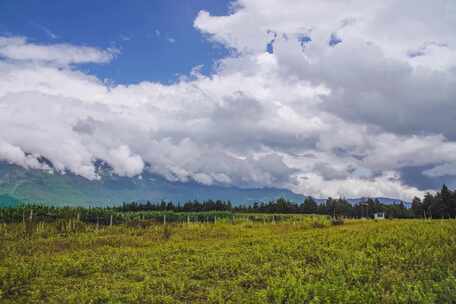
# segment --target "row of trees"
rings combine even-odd
[[[456,218],[456,191],[449,190],[447,186],[443,185],[442,189],[434,195],[427,193],[422,200],[416,196],[412,202],[412,209],[415,216],[421,218]]]
[[[133,203],[125,203],[118,207],[112,208],[116,211],[123,212],[154,211],[195,212],[212,211],[227,211],[243,213],[293,213],[330,215],[335,217],[339,216],[354,217],[358,218],[365,217],[373,217],[374,213],[379,212],[385,212],[389,217],[400,218],[414,217],[413,213],[402,202],[397,204],[389,205],[382,204],[378,200],[370,199],[355,205],[353,205],[344,199],[335,199],[329,198],[324,202],[319,204],[311,197],[307,197],[302,204],[297,204],[283,198],[265,203],[263,202],[255,202],[254,204],[246,205],[233,206],[231,202],[219,200],[216,201],[208,200],[200,202],[196,200],[187,202],[183,204],[178,204],[163,201],[157,204],[149,202],[143,203],[131,202]]]
[[[373,199],[369,198],[356,204],[352,204],[345,199],[340,198],[338,199],[328,198],[326,201],[319,204],[311,197],[307,197],[302,204],[296,204],[284,199],[280,199],[274,202],[270,202],[266,204],[261,203],[250,206],[236,208],[241,212],[260,212],[283,213],[296,213],[329,215],[333,217],[343,216],[356,218],[369,217],[374,217],[374,213],[383,212],[389,217],[400,218],[408,218],[413,217],[413,213],[406,206],[403,202],[389,205],[383,204],[377,199]]]
[[[428,192],[422,200],[416,196],[412,202],[411,208],[408,208],[404,202],[400,201],[393,204],[383,204],[377,199],[368,198],[356,204],[351,203],[345,199],[341,198],[337,199],[329,198],[325,201],[321,203],[317,203],[312,197],[306,197],[303,203],[299,204],[290,201],[283,198],[265,203],[259,201],[249,205],[234,206],[230,201],[217,200],[195,201],[189,201],[183,204],[163,201],[157,204],[149,202],[143,203],[125,203],[119,207],[115,207],[114,210],[122,212],[133,211],[164,211],[187,212],[216,211],[226,211],[252,213],[288,213],[321,214],[333,216],[342,216],[358,218],[365,217],[373,217],[375,213],[383,212],[387,217],[396,218],[456,218],[456,191],[449,190],[447,186],[443,185],[442,189],[434,195]]]
[[[330,198],[318,204],[312,197],[306,197],[302,204],[298,204],[282,198],[265,203],[260,201],[249,205],[234,206],[230,201],[215,200],[197,201],[189,201],[183,204],[163,201],[159,203],[148,202],[144,203],[131,202],[125,203],[120,206],[108,208],[60,208],[48,206],[21,205],[14,208],[0,208],[0,221],[23,221],[25,216],[29,216],[30,210],[34,209],[34,216],[48,219],[71,218],[76,216],[90,222],[97,222],[102,218],[121,220],[129,213],[129,217],[149,211],[167,212],[169,217],[178,212],[223,212],[254,213],[293,213],[329,215],[333,217],[343,216],[357,218],[368,217],[373,218],[375,213],[384,212],[386,217],[395,218],[456,218],[456,191],[451,191],[444,185],[440,191],[435,194],[427,193],[422,200],[416,197],[412,202],[411,208],[407,208],[406,204],[402,202],[391,204],[383,204],[379,200],[368,198],[356,204],[352,204],[343,198],[336,199]]]
[[[186,212],[196,212],[219,211],[230,211],[234,210],[230,201],[215,200],[217,201],[209,200],[200,202],[196,200],[192,201],[189,201],[184,204],[162,201],[159,203],[152,203],[148,201],[145,203],[139,203],[135,202],[127,203],[123,203],[121,206],[112,208],[116,211],[123,212],[153,211],[163,211]]]

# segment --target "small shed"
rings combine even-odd
[[[374,213],[374,219],[378,220],[382,220],[385,219],[385,213],[383,212],[376,212],[378,213]]]

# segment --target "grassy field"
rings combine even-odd
[[[327,219],[309,216],[277,223],[241,221],[233,224],[227,220],[214,223],[171,224],[166,225],[156,224],[143,228],[124,225],[100,228],[84,224],[72,223],[71,229],[62,229],[61,224],[39,224],[31,228],[18,224],[0,224],[0,303],[456,303],[456,221],[387,220],[383,221],[363,220],[346,221],[343,225],[332,226]]]

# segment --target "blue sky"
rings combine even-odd
[[[88,65],[81,67],[82,71],[95,75],[102,79],[110,79],[116,83],[135,83],[148,80],[169,83],[175,81],[178,74],[188,74],[192,68],[198,65],[204,65],[202,71],[206,74],[210,72],[215,59],[225,56],[227,51],[221,46],[208,42],[192,25],[200,9],[208,11],[213,15],[226,15],[229,8],[229,1],[198,0],[186,1],[173,0],[135,1],[82,1],[54,0],[46,1],[2,0],[0,4],[0,35],[19,36],[27,37],[29,41],[37,43],[66,43],[104,48],[119,48],[121,53],[112,63],[104,65]]]

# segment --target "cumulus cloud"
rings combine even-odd
[[[68,45],[37,45],[15,37],[0,38],[0,131],[0,158],[29,168],[39,168],[39,157],[46,157],[58,171],[69,171],[90,179],[100,178],[94,164],[98,159],[108,163],[117,175],[136,176],[146,170],[159,174],[172,181],[194,181],[208,185],[234,185],[242,187],[286,187],[300,193],[318,196],[388,196],[407,199],[431,189],[417,186],[410,177],[401,177],[412,168],[427,168],[423,176],[448,176],[449,181],[455,180],[456,146],[455,120],[456,68],[455,5],[450,1],[439,0],[432,3],[390,0],[374,4],[363,1],[304,1],[240,0],[232,4],[233,10],[228,16],[213,16],[208,12],[201,11],[193,24],[209,39],[234,51],[218,62],[215,73],[207,77],[194,69],[189,76],[169,85],[145,81],[130,85],[108,85],[93,76],[81,72],[73,64],[85,62],[109,62],[114,55],[112,51]]]
[[[108,160],[109,164],[113,167],[115,173],[122,176],[128,176],[130,177],[141,174],[144,168],[144,163],[142,159],[139,155],[132,155],[132,154],[128,146],[122,145],[115,149],[110,150],[109,153]]]
[[[386,193],[388,197],[397,198],[411,198],[419,194],[419,191],[414,187],[406,185],[401,182],[400,177],[396,173],[388,171],[377,177],[370,179],[359,179],[355,177],[350,177],[342,179],[326,180],[321,176],[317,174],[311,173],[301,176],[302,181],[301,186],[296,188],[296,191],[304,191],[308,193],[313,193],[317,196],[322,197],[330,196],[331,197],[346,197],[347,193],[349,193],[351,197],[383,197]]]
[[[14,146],[6,142],[0,141],[0,159],[6,159],[9,163],[21,166],[25,168],[40,169],[49,169],[47,165],[39,162],[37,158],[40,155],[27,155],[20,147]]]

